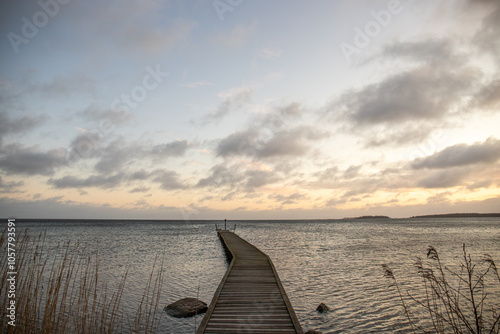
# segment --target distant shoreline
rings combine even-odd
[[[441,214],[423,215],[413,216],[409,218],[465,218],[486,217],[500,217],[500,213],[451,213],[447,214]]]
[[[477,218],[500,217],[500,213],[449,213],[445,214],[440,214],[420,215],[408,217],[394,218],[382,215],[365,215],[357,217],[351,217],[323,219],[257,219],[253,220],[245,219],[230,219],[231,223],[239,222],[272,221],[295,221],[295,222],[316,220],[320,221],[365,220],[390,219],[414,219],[437,218]],[[182,221],[182,219],[131,219],[109,218],[92,218],[88,219],[76,218],[29,218],[15,218],[17,222],[73,222],[112,221],[135,222],[175,222]],[[206,219],[198,219],[189,221],[194,223],[199,222],[207,222],[220,223],[224,220]],[[0,218],[0,219],[7,220],[7,218]]]

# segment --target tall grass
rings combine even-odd
[[[479,334],[483,333],[496,334],[500,333],[500,276],[496,265],[491,256],[487,255],[480,259],[474,261],[463,244],[462,257],[458,271],[450,269],[443,264],[436,249],[432,246],[428,248],[426,259],[418,258],[414,265],[421,280],[423,287],[420,294],[413,292],[405,291],[389,266],[383,265],[385,276],[391,280],[391,284],[396,290],[405,315],[414,332],[433,333],[472,333]]]
[[[17,273],[16,296],[16,327],[8,325],[7,309],[9,301],[7,292],[8,286],[8,263],[6,254],[0,257],[0,281],[1,285],[0,304],[0,333],[111,333],[118,332],[151,333],[157,331],[159,322],[158,309],[163,279],[163,259],[158,267],[156,259],[151,272],[142,299],[138,304],[133,323],[123,315],[120,304],[124,291],[129,268],[125,269],[113,290],[108,289],[107,283],[100,278],[100,262],[98,253],[88,256],[81,256],[81,246],[77,243],[67,242],[54,253],[48,250],[45,242],[46,236],[44,232],[36,236],[30,236],[26,230],[19,235],[16,245],[16,269]],[[0,237],[0,250],[6,249],[7,231],[5,228]]]

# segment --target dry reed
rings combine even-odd
[[[414,266],[422,280],[423,294],[403,292],[401,286],[393,272],[387,265],[383,265],[385,276],[391,280],[391,286],[395,287],[405,315],[414,332],[431,333],[464,333],[479,334],[483,333],[496,334],[500,333],[500,276],[497,268],[491,256],[485,255],[480,261],[473,261],[463,244],[462,257],[459,271],[450,269],[442,263],[438,253],[434,247],[428,247],[426,259],[418,258]]]
[[[79,254],[80,244],[68,242],[54,254],[50,253],[45,242],[46,234],[42,233],[35,237],[30,236],[26,230],[18,235],[16,247],[17,254],[16,261],[17,278],[16,291],[16,326],[10,326],[6,311],[9,301],[7,291],[8,265],[7,256],[0,256],[0,281],[1,285],[0,306],[0,333],[111,333],[118,332],[151,333],[157,331],[159,322],[158,311],[163,279],[163,259],[158,267],[155,260],[141,301],[138,305],[133,326],[123,314],[120,305],[129,268],[125,269],[115,289],[110,293],[106,282],[100,279],[99,270],[100,263],[98,254],[83,257]],[[0,249],[6,249],[7,229],[0,235]]]

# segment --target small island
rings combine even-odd
[[[364,216],[363,216],[352,218],[353,219],[391,219],[391,217],[382,215],[366,215]]]

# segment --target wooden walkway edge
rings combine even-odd
[[[231,262],[217,289],[206,313],[195,334],[212,333],[228,334],[245,333],[293,333],[304,334],[300,324],[284,289],[271,259],[257,248],[232,232],[225,230],[218,230],[219,238],[232,257]]]

